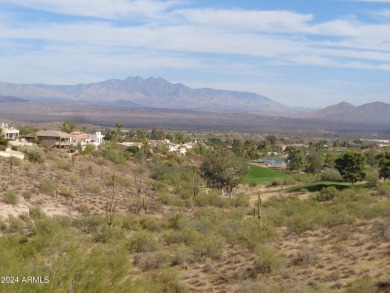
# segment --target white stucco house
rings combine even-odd
[[[19,137],[19,130],[15,128],[8,125],[8,123],[1,123],[1,124],[0,128],[2,129],[1,133],[1,137],[2,136],[8,140],[17,140]]]

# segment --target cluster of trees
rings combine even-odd
[[[248,172],[248,164],[243,158],[238,156],[231,152],[227,151],[218,150],[207,155],[204,159],[201,165],[200,170],[206,180],[209,187],[217,188],[219,190],[232,194],[234,188],[238,186],[242,181],[244,177]]]
[[[345,181],[353,184],[364,179],[366,175],[366,168],[367,164],[373,167],[378,167],[380,177],[386,179],[390,179],[390,152],[383,152],[378,154],[371,150],[367,151],[366,154],[356,151],[349,151],[339,158],[335,158],[334,154],[328,153],[324,160],[318,152],[316,148],[310,148],[307,152],[303,149],[299,147],[290,147],[288,150],[288,155],[287,159],[288,163],[287,169],[291,171],[299,171],[303,170],[309,173],[317,174],[322,171],[325,167],[330,168],[335,168],[340,174]]]

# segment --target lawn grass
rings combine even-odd
[[[279,192],[291,192],[298,191],[302,189],[306,189],[310,192],[314,192],[319,191],[324,188],[326,187],[333,186],[339,190],[342,190],[351,187],[350,183],[343,182],[325,181],[319,181],[321,182],[317,182],[300,185],[287,188],[280,190],[276,191]],[[354,184],[354,186],[361,187],[367,187],[367,183],[362,183],[358,184]]]
[[[284,179],[292,175],[285,174],[271,168],[262,167],[254,165],[249,165],[249,172],[246,177],[245,180],[247,183],[266,184],[272,183],[275,179],[279,178]]]

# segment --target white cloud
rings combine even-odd
[[[96,17],[88,18],[67,19],[57,23],[53,19],[40,21],[25,15],[16,21],[6,11],[0,11],[0,66],[8,69],[0,74],[0,80],[53,83],[91,82],[114,77],[121,78],[130,74],[136,75],[145,72],[160,72],[166,69],[203,74],[203,79],[199,77],[198,85],[206,85],[204,76],[222,76],[230,82],[208,82],[221,88],[251,90],[276,98],[287,96],[297,100],[314,94],[319,89],[289,85],[280,87],[280,79],[286,77],[279,73],[274,78],[268,69],[283,66],[288,70],[297,66],[384,71],[390,71],[390,25],[387,21],[370,23],[353,17],[319,21],[314,15],[287,11],[269,11],[207,8],[199,9],[182,9],[184,1],[132,0],[97,0],[93,2],[85,0],[0,0],[0,4],[5,3],[67,15]],[[236,82],[238,75],[250,78],[251,82]],[[386,9],[379,12],[384,17],[390,14]],[[140,22],[125,23],[133,19],[144,19]],[[331,95],[336,92],[326,91],[321,96]],[[258,80],[267,79],[259,86]],[[123,21],[119,27],[117,20]],[[270,79],[276,83],[269,84]]]
[[[177,0],[164,1],[148,0],[67,0],[61,1],[55,0],[0,0],[0,3],[7,4],[11,4],[29,8],[53,13],[76,16],[93,17],[112,19],[134,16],[156,16],[167,9],[181,3]]]
[[[239,10],[236,9],[232,10],[197,9],[184,9],[182,10],[177,10],[174,14],[184,17],[189,23],[209,26],[221,28],[224,30],[243,30],[265,32],[269,33],[274,32],[283,32],[298,31],[304,29],[305,23],[313,19],[312,14],[303,14],[287,11],[261,11]]]
[[[390,18],[390,9],[383,9],[383,10],[375,12],[372,14],[385,18]]]

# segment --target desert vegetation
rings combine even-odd
[[[315,141],[307,148],[299,146],[283,151],[279,148],[282,138],[269,136],[259,140],[223,139],[211,136],[200,142],[185,156],[165,151],[151,153],[142,148],[137,151],[119,148],[115,141],[126,140],[121,134],[122,124],[110,132],[110,140],[97,150],[91,149],[76,154],[48,149],[38,145],[20,148],[26,155],[25,159],[11,166],[7,158],[0,158],[0,276],[19,277],[18,283],[1,283],[0,292],[260,292],[390,292],[390,185],[388,179],[388,154],[386,150],[372,154],[360,149],[344,150],[324,148],[324,141]],[[251,161],[278,152],[276,159],[289,161],[286,169],[274,169]],[[179,142],[188,139],[183,133],[169,134],[156,129],[150,132],[140,131],[137,137],[147,145],[147,137],[164,138],[168,135]],[[24,276],[42,277],[42,283],[20,283]]]

